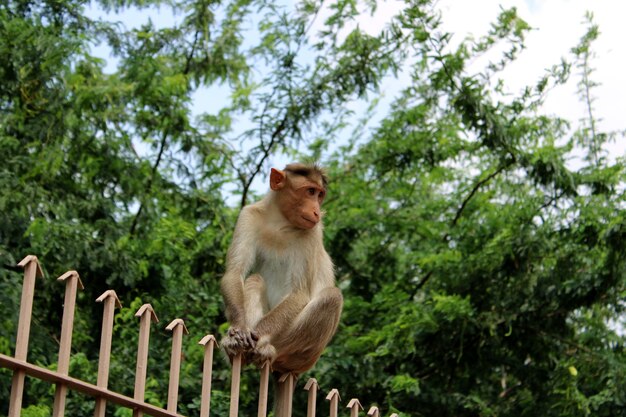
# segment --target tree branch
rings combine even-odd
[[[503,165],[496,170],[485,178],[477,182],[467,197],[465,198],[460,207],[457,211],[453,220],[450,227],[454,227],[458,221],[467,205],[471,199],[479,189],[483,185],[488,182],[512,164],[511,162]],[[444,240],[448,238],[448,234],[445,234]]]
[[[145,202],[145,195],[149,194],[151,190],[153,182],[163,155],[166,146],[167,138],[167,130],[163,132],[160,144],[160,148],[155,163],[152,168],[150,177],[147,182],[144,194],[144,200]],[[139,218],[144,208],[144,204],[143,200],[135,216],[131,225],[130,234],[132,237],[135,233]]]
[[[247,202],[247,196],[250,188],[254,179],[258,174],[263,166],[264,163],[269,156],[270,153],[280,135],[284,130],[287,124],[288,116],[289,115],[285,115],[277,128],[273,132],[267,147],[263,147],[263,155],[260,160],[256,165],[255,168],[248,178],[244,180],[241,202],[241,209],[245,206]]]
[[[477,182],[469,193],[465,198],[456,213],[454,218],[450,224],[450,228],[455,227],[462,214],[469,202],[482,186],[488,182],[510,166],[511,166],[513,162],[508,162],[500,167],[485,178]],[[421,288],[426,284],[433,274],[433,270],[430,270],[416,286],[414,291],[409,295],[411,300]],[[443,237],[443,242],[446,242],[450,233],[446,233]]]

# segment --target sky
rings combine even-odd
[[[592,64],[594,71],[591,79],[600,85],[594,89],[594,117],[599,121],[598,125],[600,132],[626,131],[626,80],[624,76],[626,64],[626,23],[626,0],[440,0],[436,4],[442,15],[442,30],[453,34],[451,44],[456,45],[469,36],[477,38],[485,34],[502,10],[515,7],[519,16],[533,28],[526,38],[526,48],[515,62],[511,63],[501,75],[509,92],[516,94],[528,85],[532,85],[546,73],[546,69],[560,62],[562,57],[572,59],[571,49],[578,44],[587,29],[585,14],[591,11],[595,23],[599,25],[600,35],[592,46],[595,54]],[[574,68],[567,84],[556,88],[550,92],[542,110],[548,114],[561,117],[576,124],[587,115],[587,107],[578,99],[576,83],[581,79]],[[377,12],[372,16],[363,16],[358,22],[360,28],[374,34],[399,11],[405,2],[396,0],[380,1]],[[395,93],[403,87],[402,79],[387,79],[380,89],[386,97],[370,127],[385,114],[385,102],[389,103]],[[609,143],[610,158],[626,157],[626,139],[618,135],[614,143]],[[484,61],[468,69],[479,73]],[[278,158],[277,166],[283,162]],[[349,33],[349,26],[344,32]]]
[[[468,36],[479,37],[485,33],[496,19],[501,9],[515,7],[519,16],[533,28],[526,38],[526,49],[501,75],[509,92],[518,93],[527,85],[531,85],[545,73],[546,69],[559,62],[562,57],[572,58],[571,48],[577,45],[587,28],[585,17],[586,11],[593,12],[594,21],[600,27],[600,37],[593,45],[596,56],[591,64],[594,69],[592,80],[600,84],[594,91],[594,115],[599,121],[600,131],[624,131],[626,126],[626,80],[624,76],[626,63],[626,25],[624,21],[626,14],[626,1],[619,0],[441,0],[436,3],[442,14],[442,30],[453,34],[452,45],[457,44]],[[576,84],[579,79],[574,68],[568,84],[556,88],[550,92],[543,108],[545,112],[575,122],[586,116],[586,107],[578,100]],[[402,2],[387,0],[381,4],[377,13],[372,17],[365,17],[361,23],[362,28],[371,28],[372,33],[401,7]],[[626,139],[618,136],[614,143],[609,144],[611,157],[626,156]],[[398,80],[388,80],[381,90],[390,93],[398,88]],[[469,70],[481,71],[478,66]]]
[[[570,49],[576,45],[586,31],[585,14],[588,10],[593,13],[595,22],[600,26],[600,36],[593,46],[596,56],[591,65],[596,68],[592,79],[600,84],[596,89],[595,115],[600,119],[600,128],[609,131],[626,129],[626,81],[623,74],[626,63],[626,27],[624,21],[626,14],[626,2],[619,0],[483,0],[476,2],[457,0],[442,0],[440,4],[446,27],[457,34],[468,33],[481,34],[494,19],[501,5],[505,7],[516,7],[520,16],[534,28],[527,38],[527,48],[505,73],[505,79],[510,90],[516,92],[531,80],[538,79],[550,65],[558,63],[560,57],[570,56]],[[544,108],[547,112],[574,121],[584,117],[586,110],[583,104],[576,99],[576,83],[579,79],[574,76],[567,85],[551,92]],[[626,157],[626,144],[624,139],[620,138],[618,143],[613,144],[612,149]],[[478,11],[475,6],[479,3],[481,7]]]
[[[593,46],[596,55],[592,63],[594,69],[593,80],[600,84],[594,91],[594,115],[599,121],[600,131],[624,131],[626,127],[626,81],[623,75],[626,64],[626,23],[626,0],[439,0],[436,5],[442,12],[443,24],[442,29],[453,34],[452,43],[458,43],[468,36],[480,37],[488,30],[502,8],[517,7],[518,15],[534,28],[526,38],[526,50],[501,74],[510,93],[519,93],[523,87],[538,80],[550,66],[559,63],[561,57],[571,58],[571,49],[586,32],[585,13],[590,10],[600,28],[600,36]],[[586,116],[586,109],[576,94],[578,77],[574,73],[567,85],[558,87],[550,92],[543,109],[547,113],[575,122]],[[375,33],[402,7],[403,2],[395,0],[381,1],[374,16],[363,16],[358,23],[362,29]],[[224,101],[214,97],[227,91],[213,88],[209,90],[203,90],[194,95],[194,115],[213,110],[216,104]],[[128,26],[138,25],[149,16],[157,26],[171,24],[174,18],[155,10],[148,14],[142,11],[141,18],[132,14],[118,16]],[[402,79],[387,79],[380,90],[386,96],[382,103],[389,102],[402,87]],[[626,140],[618,135],[614,143],[609,144],[611,157],[626,157]],[[384,103],[373,123],[385,115]],[[279,166],[285,162],[280,156],[271,161]],[[104,51],[99,52],[113,64]],[[481,68],[474,68],[477,73]]]

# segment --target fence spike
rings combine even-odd
[[[199,344],[204,346],[205,348],[203,367],[203,372],[201,394],[201,402],[200,417],[208,417],[210,410],[211,391],[212,373],[213,355],[214,347],[217,346],[217,341],[213,335],[209,334],[204,337],[200,340]]]
[[[36,256],[30,254],[17,264],[24,269],[24,278],[22,290],[15,353],[15,358],[22,361],[26,361],[27,357],[34,293],[36,277],[43,277],[43,273]],[[17,370],[13,374],[8,417],[20,417],[23,394],[25,378],[25,372],[22,370]]]
[[[114,312],[115,307],[121,308],[121,304],[114,290],[107,290],[101,296],[96,299],[96,302],[104,303],[104,308],[102,324],[100,350],[98,367],[97,386],[104,389],[108,388],[108,381],[110,362],[111,347]],[[106,400],[101,397],[97,397],[96,402],[94,417],[104,417],[106,408]]]
[[[35,268],[35,273],[36,277],[40,277],[40,278],[44,276],[43,272],[38,260],[37,256],[33,255],[28,255],[18,263],[18,267],[26,268],[29,264],[33,263],[33,267]]]
[[[137,361],[135,380],[134,399],[143,402],[145,394],[145,388],[147,369],[148,353],[150,330],[150,323],[153,322],[158,323],[158,319],[151,305],[149,304],[143,304],[136,313],[135,316],[140,318],[140,328],[138,344]],[[143,412],[136,408],[133,412],[133,417],[143,417]]]
[[[316,411],[316,404],[317,390],[319,387],[317,380],[314,378],[310,378],[304,387],[304,389],[308,391],[307,412],[307,417],[315,417]]]
[[[266,361],[263,365],[260,370],[259,400],[258,401],[258,417],[266,417],[267,413],[268,394],[269,388],[269,376],[271,365],[269,361]]]
[[[379,410],[376,406],[372,406],[369,410],[367,414],[370,417],[379,417]]]
[[[111,305],[115,308],[121,308],[122,306],[116,293],[114,290],[107,290],[101,295],[96,299],[96,302],[104,303],[106,309],[107,304],[109,304],[109,300],[110,298],[112,304]]]
[[[354,398],[352,399],[351,399],[346,408],[350,408],[350,417],[357,417],[360,410],[364,410],[361,404],[358,399]]]
[[[332,389],[327,396],[326,399],[330,401],[330,417],[337,417],[338,413],[338,403],[340,399],[340,397],[339,393],[337,389]]]
[[[172,348],[170,366],[170,371],[168,391],[168,395],[167,410],[175,414],[177,410],[178,393],[180,374],[180,369],[182,357],[182,339],[183,333],[187,334],[189,333],[182,319],[174,319],[165,329],[172,332]]]
[[[76,271],[68,271],[57,279],[59,281],[64,281],[66,285],[60,343],[57,370],[60,374],[68,375],[71,351],[71,347],[77,288],[84,289],[82,282],[79,275]],[[52,417],[60,417],[64,416],[67,391],[67,386],[64,384],[57,384],[55,392],[55,396]]]
[[[242,362],[242,354],[238,354],[232,359],[231,391],[230,406],[230,410],[229,417],[237,417],[238,415],[239,392],[240,386],[240,377]]]

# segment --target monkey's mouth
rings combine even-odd
[[[309,224],[311,228],[312,227],[314,226],[319,222],[310,219],[306,217],[302,216],[300,217],[305,220],[305,224]]]

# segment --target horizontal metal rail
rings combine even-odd
[[[158,417],[184,417],[179,414],[167,411],[163,409],[108,390],[66,375],[37,366],[14,358],[6,355],[0,354],[0,367],[11,369],[15,371],[21,370],[26,374],[35,378],[57,384],[61,383],[75,391],[80,392],[95,397],[101,397],[118,405],[132,409],[137,409],[151,416]]]

